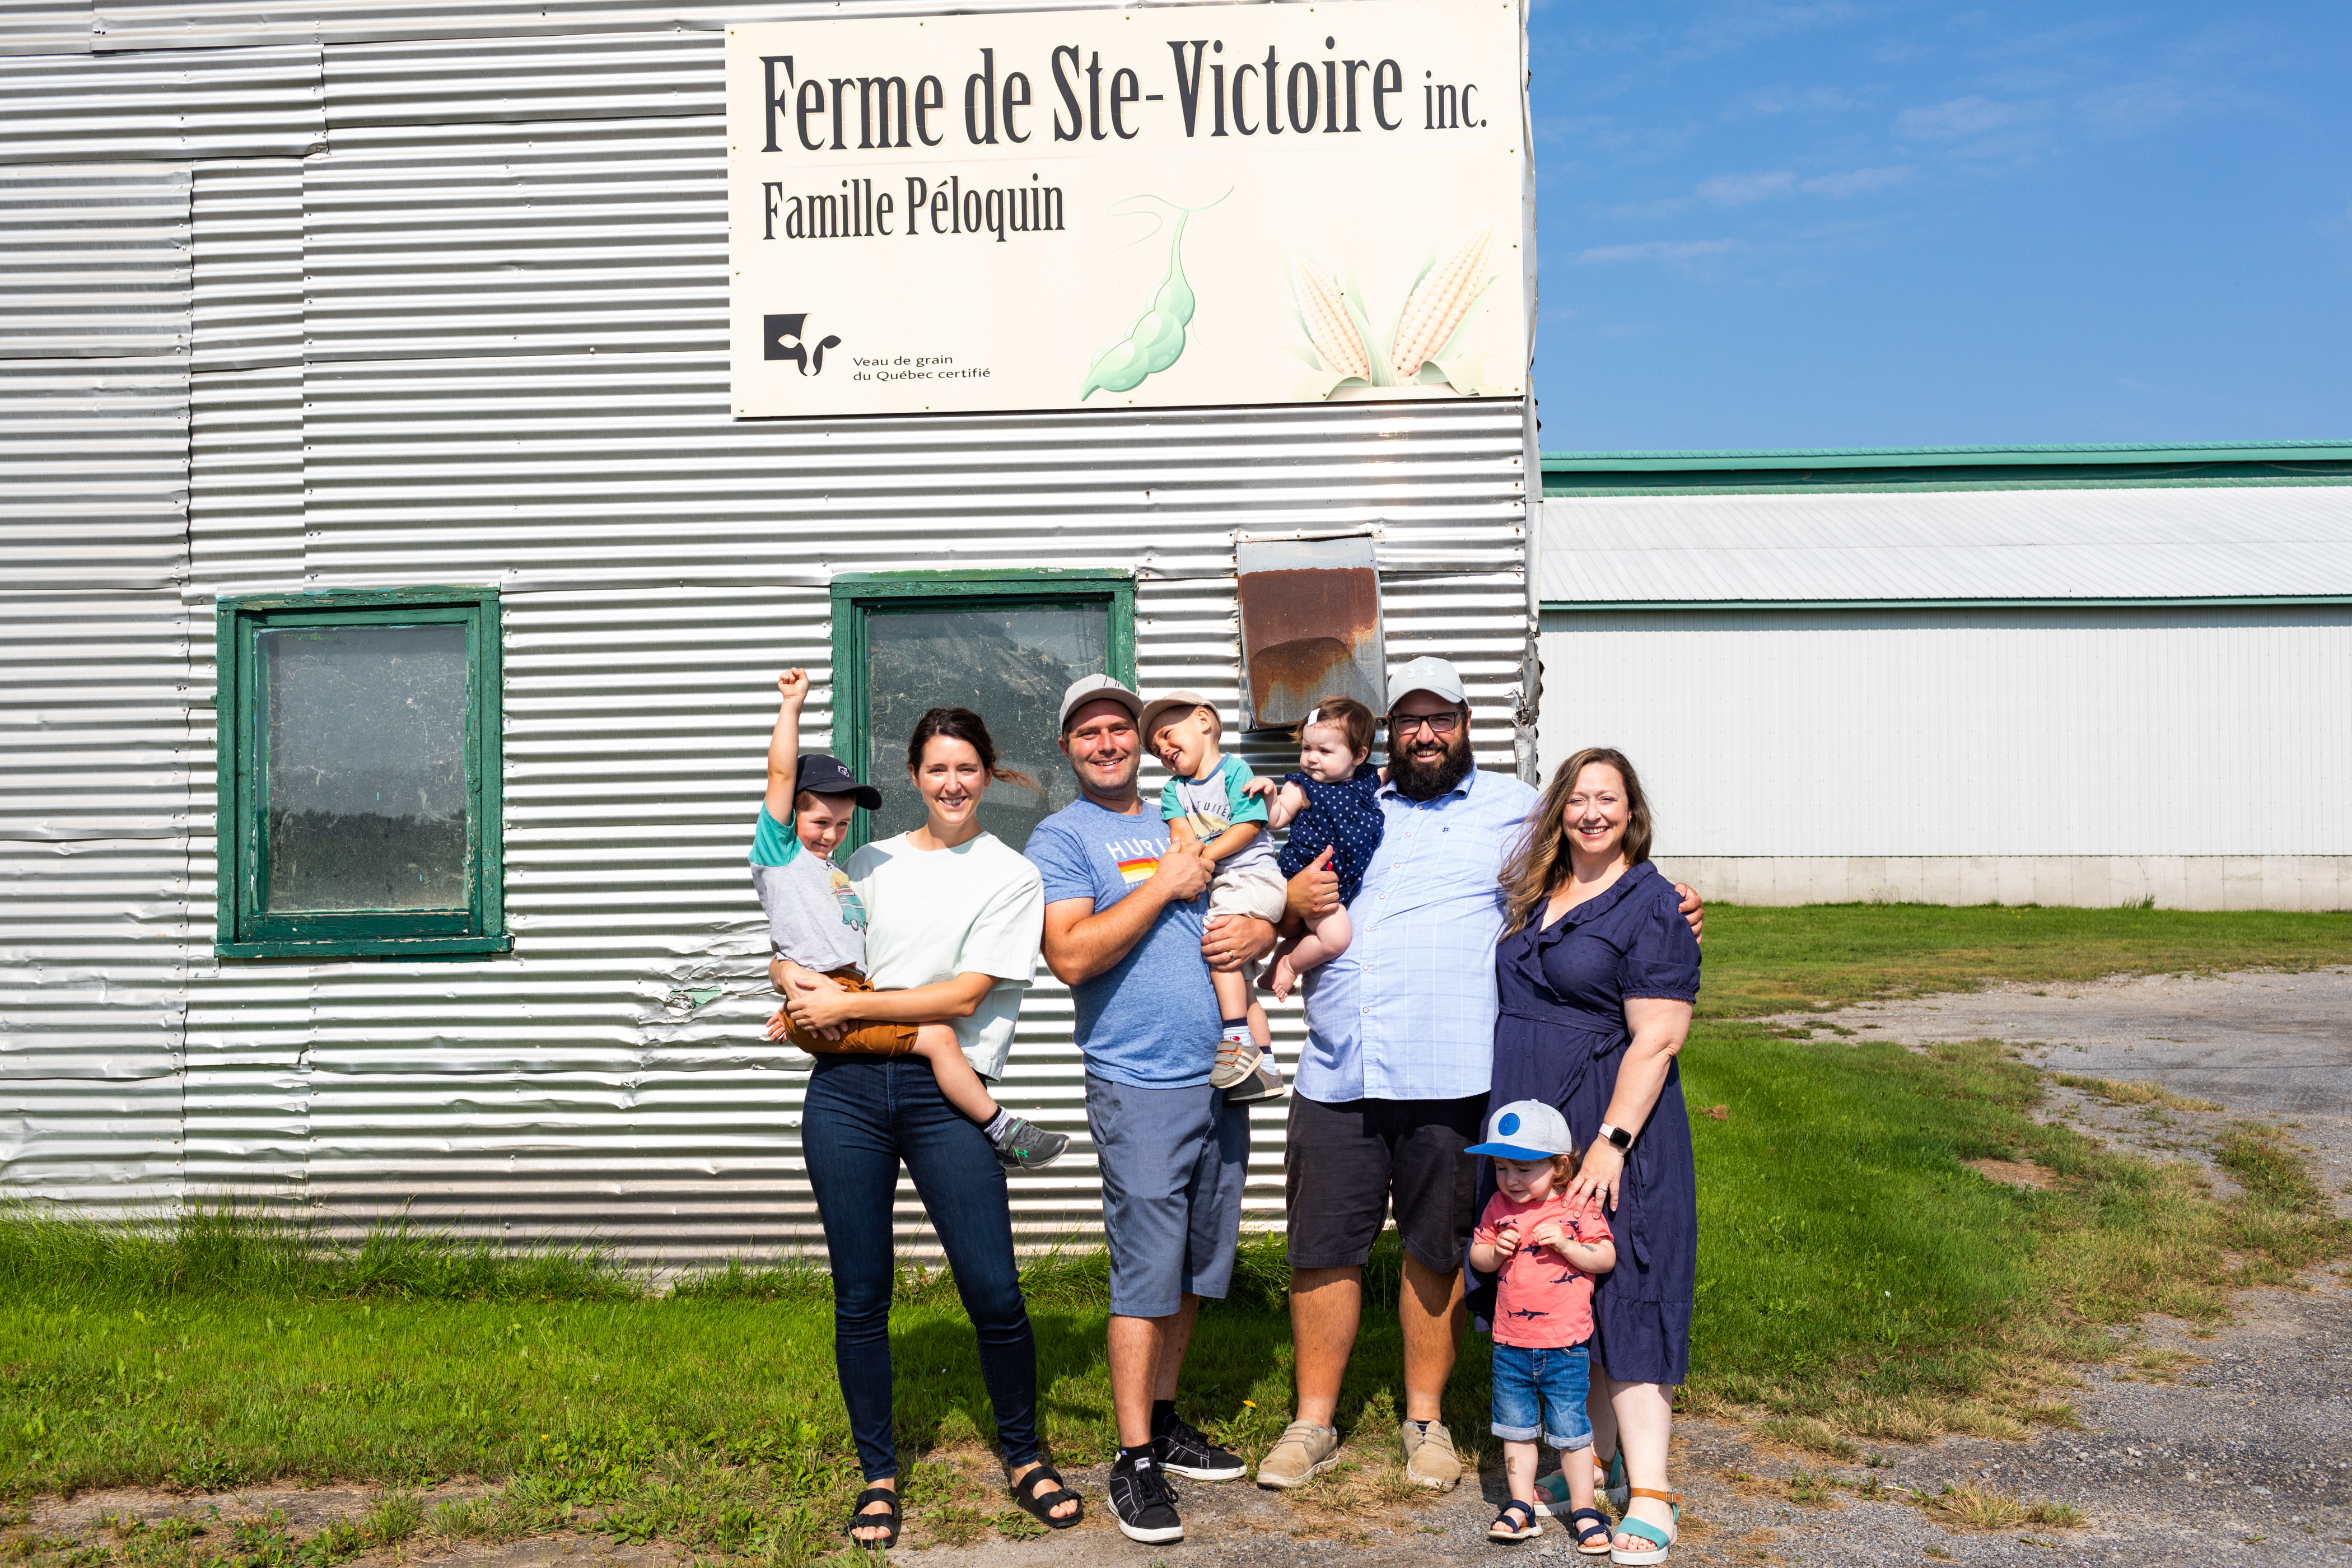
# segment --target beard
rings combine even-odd
[[[1391,783],[1401,795],[1414,801],[1430,801],[1454,789],[1474,767],[1467,722],[1459,725],[1442,751],[1425,758],[1414,757],[1407,748],[1392,748],[1390,756]]]

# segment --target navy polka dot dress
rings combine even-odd
[[[1359,766],[1345,784],[1321,784],[1303,772],[1293,772],[1283,782],[1299,785],[1307,797],[1307,805],[1293,822],[1277,864],[1286,879],[1302,872],[1328,845],[1335,847],[1330,868],[1339,875],[1340,900],[1351,903],[1360,890],[1363,876],[1383,836],[1383,816],[1376,795],[1381,784],[1377,766],[1368,762]]]

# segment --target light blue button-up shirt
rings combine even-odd
[[[1304,984],[1308,1037],[1294,1080],[1295,1092],[1326,1105],[1364,1099],[1407,1100],[1458,1099],[1488,1091],[1496,1011],[1496,952],[1506,918],[1498,874],[1539,794],[1513,776],[1478,770],[1437,800],[1416,802],[1381,787],[1385,833],[1349,910],[1353,936],[1347,952],[1309,973]]]

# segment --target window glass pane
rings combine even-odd
[[[267,804],[268,909],[273,911],[448,909],[466,907],[467,803],[463,743],[467,701],[467,627],[446,624],[263,629],[257,635],[267,718]]]
[[[872,837],[877,839],[918,826],[926,815],[906,771],[906,743],[921,714],[934,706],[965,706],[982,716],[999,750],[999,766],[1027,773],[1045,788],[1043,795],[1003,781],[992,785],[980,806],[982,826],[1018,851],[1042,817],[1076,799],[1076,781],[1058,750],[1055,720],[1062,693],[1078,675],[1107,668],[1109,615],[1102,603],[959,610],[877,608],[868,614],[870,754],[866,775],[884,792],[884,806],[873,816]]]

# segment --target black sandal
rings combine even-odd
[[[1010,1486],[1016,1505],[1050,1529],[1063,1530],[1079,1524],[1084,1515],[1083,1500],[1076,1491],[1068,1488],[1064,1478],[1050,1462],[1040,1461]],[[1080,1505],[1068,1514],[1057,1517],[1050,1510],[1066,1501],[1076,1501]],[[1056,1489],[1041,1497],[1034,1495],[1034,1488],[1041,1479],[1055,1483]]]
[[[898,1542],[903,1518],[902,1506],[895,1489],[876,1486],[866,1489],[855,1500],[849,1523],[845,1530],[855,1546],[865,1550],[886,1551],[894,1548]],[[881,1540],[859,1540],[855,1533],[858,1530],[883,1528],[887,1532]],[[871,1515],[864,1511],[872,1501],[884,1500],[889,1505],[887,1515]]]

